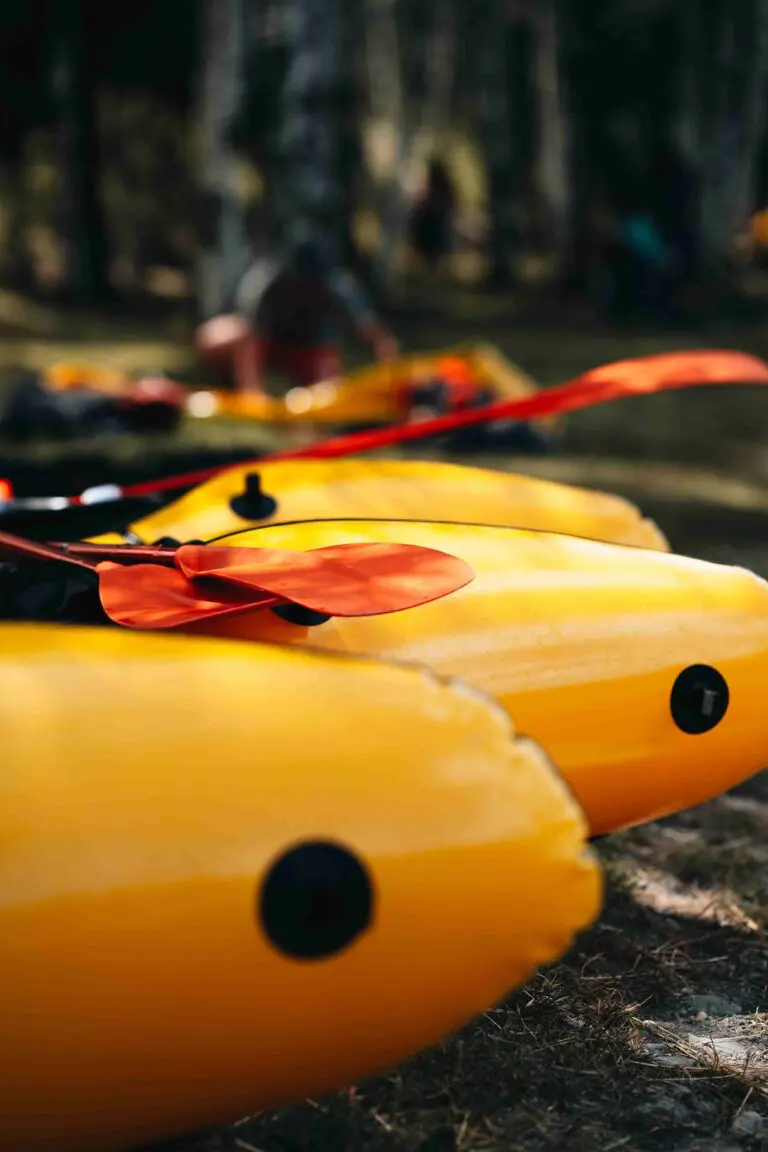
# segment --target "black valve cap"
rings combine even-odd
[[[184,541],[183,542],[173,537],[168,536],[164,536],[156,539],[153,543],[153,547],[172,549],[177,549],[186,545],[205,545],[206,541],[196,539]],[[140,544],[141,542],[137,537],[135,542]]]
[[[156,539],[153,544],[154,547],[169,549],[177,549],[182,546],[181,541],[171,536],[163,536]]]
[[[261,886],[258,899],[258,919],[269,941],[277,950],[295,960],[320,960],[335,955],[350,946],[372,924],[374,903],[373,885],[363,862],[350,850],[334,842],[318,840],[300,843],[285,851],[271,866]]]
[[[230,504],[231,510],[237,515],[246,520],[262,520],[267,519],[274,514],[277,509],[277,503],[274,498],[262,491],[261,478],[259,472],[251,472],[246,475],[244,491],[231,499]]]
[[[725,715],[729,705],[729,689],[725,678],[715,669],[707,665],[697,664],[684,669],[676,679],[671,692],[670,707],[673,720],[679,729],[688,734],[697,735],[709,732],[719,724]]]
[[[313,627],[326,622],[332,617],[297,604],[287,604],[271,609],[274,614],[285,621],[292,624],[305,627]]]

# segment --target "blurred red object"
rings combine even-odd
[[[229,370],[234,377],[235,386],[242,391],[262,392],[256,337],[248,321],[235,314],[225,314],[206,321],[196,329],[195,342],[199,356],[221,369]]]
[[[140,377],[133,381],[126,394],[133,403],[154,403],[167,405],[180,408],[184,406],[187,393],[184,387],[168,377],[161,375],[154,375]]]
[[[204,358],[219,362],[227,361],[231,358],[236,347],[254,336],[251,327],[244,318],[233,314],[228,314],[215,317],[205,322],[198,327],[195,334],[195,341],[198,351]]]
[[[444,356],[438,363],[436,376],[448,386],[452,410],[459,410],[475,401],[480,390],[474,371],[469,363],[457,356]]]

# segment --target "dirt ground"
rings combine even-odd
[[[274,1113],[261,1113],[225,1130],[164,1146],[162,1152],[523,1152],[734,1152],[768,1147],[768,775],[763,775],[700,809],[603,840],[597,845],[608,872],[608,899],[597,925],[582,936],[566,958],[446,1042],[373,1081]],[[571,419],[561,455],[523,462],[494,457],[477,462],[615,490],[636,501],[667,531],[677,551],[751,567],[768,577],[768,460],[763,443],[768,417],[768,393],[744,388],[701,390],[609,406]],[[489,337],[545,384],[601,362],[673,347],[722,346],[768,354],[768,332],[756,327],[694,333],[618,333],[483,316],[450,325],[452,338]],[[69,353],[94,359],[106,348],[110,359],[141,367],[149,353],[180,372],[190,364],[180,336],[131,335],[106,322],[77,345],[46,328],[44,315],[35,331],[10,323],[0,300],[0,361],[38,363]],[[214,426],[194,431],[184,445],[267,447],[251,429]],[[446,326],[412,322],[407,336],[411,347],[445,345]],[[135,465],[133,449],[111,454],[112,475]],[[41,448],[25,462],[52,465],[51,453]],[[4,465],[22,463],[18,452],[6,445]]]

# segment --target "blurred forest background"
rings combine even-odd
[[[650,297],[661,318],[698,317],[759,295],[768,225],[759,210],[768,203],[768,3],[764,0],[292,0],[136,0],[125,6],[98,0],[3,0],[0,10],[0,286],[59,303],[169,308],[198,321],[225,309],[253,254],[279,246],[290,219],[311,217],[386,308],[404,300],[416,307],[453,288],[519,292],[552,306],[568,303],[616,318]],[[672,292],[643,293],[653,267],[669,267]],[[425,202],[447,226],[442,233],[424,227]]]

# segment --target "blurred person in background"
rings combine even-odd
[[[231,369],[236,387],[246,391],[263,392],[265,374],[273,370],[285,376],[291,385],[299,388],[342,374],[340,320],[350,320],[357,336],[368,345],[377,360],[394,360],[399,354],[399,344],[378,318],[359,280],[336,260],[320,229],[301,221],[291,228],[284,256],[276,259],[265,255],[254,260],[237,289],[234,313],[214,318],[199,326],[196,336],[198,350],[205,359]]]
[[[699,266],[699,253],[697,227],[699,192],[697,174],[681,150],[671,140],[664,140],[653,154],[650,169],[650,182],[652,197],[652,207],[659,231],[668,252],[670,265],[667,281],[667,312],[674,310],[675,300],[682,288],[696,277]]]
[[[439,158],[432,158],[429,163],[424,187],[412,212],[409,223],[409,239],[414,252],[420,257],[432,272],[438,271],[440,264],[452,253],[455,237],[455,220],[457,208],[457,196],[453,181],[447,166]]]
[[[611,186],[608,192],[611,207],[609,231],[603,249],[601,267],[596,278],[599,285],[598,295],[603,305],[616,322],[643,317],[661,321],[667,318],[670,305],[670,293],[674,278],[674,253],[663,233],[650,180],[634,165],[616,161],[611,168]]]

